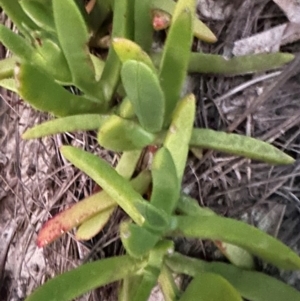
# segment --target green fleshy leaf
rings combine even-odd
[[[95,75],[96,81],[99,81],[101,77],[103,70],[105,66],[105,62],[96,56],[92,54],[90,54],[91,60],[93,64],[95,72]]]
[[[133,121],[127,120],[117,116],[118,115],[113,115],[103,124],[98,133],[98,141],[100,145],[108,149],[115,151],[127,151],[141,149],[150,144],[154,141],[155,136],[152,134],[144,130],[140,125]]]
[[[63,156],[93,179],[98,185],[104,189],[132,219],[137,224],[146,228],[154,233],[161,233],[167,230],[169,223],[168,217],[160,210],[159,210],[143,199],[139,193],[138,193],[130,186],[128,181],[122,177],[106,162],[102,159],[85,151],[69,146],[64,146],[60,149]]]
[[[219,300],[226,301],[243,301],[240,295],[232,285],[225,279],[218,274],[210,273],[203,273],[203,272],[196,275],[189,285],[179,300],[180,301],[215,301]]]
[[[24,63],[16,70],[15,74],[17,82],[18,93],[23,99],[31,104],[34,108],[51,113],[57,116],[77,115],[78,114],[102,112],[103,108],[101,104],[89,100],[84,97],[73,95],[53,80],[53,78],[31,65]]]
[[[51,38],[45,37],[42,35],[37,35],[36,37],[39,41],[36,46],[37,51],[43,59],[44,63],[40,65],[45,71],[51,75],[58,81],[65,84],[65,85],[69,85],[73,82],[72,75],[65,57],[64,54],[59,46],[57,40],[55,43]]]
[[[90,22],[92,28],[95,32],[101,28],[103,23],[109,16],[112,12],[113,5],[113,1],[111,0],[103,0],[99,1],[94,1],[96,2],[92,10],[89,14],[89,18]]]
[[[123,222],[120,227],[120,236],[124,247],[127,253],[131,256],[136,258],[140,258],[146,255],[156,244],[160,238],[160,236],[152,233],[146,229],[130,222]]]
[[[144,202],[141,196],[131,188],[129,182],[122,177],[104,160],[94,155],[76,148],[68,146],[62,146],[61,151],[62,155],[77,167],[94,179],[100,187],[107,192],[108,195],[117,202],[137,224],[141,225],[144,223],[145,219],[138,210],[137,208],[139,204]]]
[[[149,52],[151,49],[153,38],[152,40],[153,34],[153,30],[151,16],[150,12],[151,8],[151,4],[152,0],[144,0],[142,1],[135,1],[135,5],[134,6],[135,10],[134,15],[134,22],[135,26],[134,35],[134,41],[143,48],[144,51]]]
[[[144,273],[143,277],[139,286],[137,289],[137,291],[134,295],[134,299],[133,297],[132,301],[148,301],[150,296],[151,292],[155,286],[157,281],[157,277],[156,274],[158,274],[156,269],[149,267]]]
[[[23,133],[22,138],[25,139],[34,139],[43,137],[55,134],[67,132],[81,131],[85,130],[86,131],[98,129],[109,117],[109,115],[91,114],[80,114],[82,115],[69,116],[48,121],[45,122],[30,129]]]
[[[249,269],[254,269],[254,262],[253,257],[250,253],[239,247],[220,241],[214,241],[215,244],[231,263],[239,267]],[[181,213],[185,214],[189,216],[196,216],[200,217],[205,216],[215,216],[216,214],[210,209],[199,206],[198,202],[194,199],[186,195],[182,195],[179,199],[177,205],[177,209]]]
[[[245,223],[231,219],[217,216],[183,217],[177,216],[179,217],[174,217],[174,223],[177,222],[177,228],[175,232],[175,235],[205,239],[223,241],[238,246],[272,264],[280,268],[290,270],[295,270],[300,269],[300,257],[289,248],[279,241],[258,229]]]
[[[194,17],[193,28],[194,36],[198,39],[204,41],[208,43],[215,43],[217,40],[217,38],[213,32],[200,20],[199,20],[197,16]]]
[[[189,72],[220,74],[225,75],[238,75],[250,73],[253,73],[270,70],[278,68],[290,62],[294,59],[294,55],[289,53],[267,53],[248,55],[236,57],[229,59],[224,58],[223,56],[210,54],[201,53],[197,53],[191,52],[188,68]]]
[[[4,78],[6,79],[1,79],[0,82],[0,87],[2,87],[13,92],[18,93],[18,91],[16,85],[15,79],[11,78]]]
[[[193,94],[190,94],[180,101],[177,106],[174,112],[173,111],[172,121],[166,136],[163,144],[170,152],[172,156],[176,168],[176,172],[180,186],[181,183],[185,167],[189,148],[188,144],[191,136],[195,113],[195,98]]]
[[[38,28],[36,24],[27,16],[23,10],[20,5],[19,0],[0,0],[0,6],[8,17],[9,17],[18,28],[19,31],[26,37],[30,40],[30,32],[33,30],[37,30]]]
[[[77,229],[75,237],[78,240],[89,240],[91,239],[99,233],[107,223],[109,220],[115,209],[115,206],[104,211],[100,212],[85,222]]]
[[[186,75],[190,53],[190,49],[193,37],[192,32],[192,16],[195,12],[195,0],[179,0],[176,5],[172,21],[165,44],[159,70],[160,70],[159,76],[161,84],[165,97],[166,104],[165,119],[166,124],[168,124],[172,114],[180,98],[182,88]],[[174,76],[174,70],[176,70],[176,76]]]
[[[181,195],[178,201],[177,206],[177,210],[179,210],[179,212],[189,216],[213,216],[217,214],[210,209],[206,207],[201,207],[196,200],[186,195]]]
[[[122,38],[133,39],[133,32],[134,6],[133,8],[134,1],[130,0],[124,0],[122,1],[114,1],[114,12],[113,16],[112,33],[112,39],[117,38],[115,37]],[[110,47],[108,55],[103,72],[101,78],[99,82],[99,87],[103,93],[103,97],[106,102],[110,102],[115,91],[116,91],[120,78],[121,63],[113,47]]]
[[[225,242],[220,241],[216,240],[218,241],[214,241],[214,243],[226,258],[233,264],[238,267],[246,269],[254,269],[255,265],[253,257],[250,253],[243,249],[239,247]]]
[[[290,62],[294,59],[294,55],[289,53],[271,53],[255,54],[236,57],[229,59],[227,59],[220,55],[216,55],[203,53],[199,53],[191,52],[188,65],[188,72],[193,73],[200,73],[217,74],[227,76],[233,76],[237,75],[248,74],[270,70],[282,67],[284,65]],[[159,66],[162,58],[162,53],[156,53],[151,55],[151,57],[155,65],[155,66]]]
[[[12,52],[16,56],[20,59],[27,62],[33,62],[38,63],[42,61],[42,57],[38,55],[35,51],[35,50],[26,40],[3,25],[0,25],[0,40],[4,46]]]
[[[224,132],[216,131],[208,129],[194,129],[191,138],[190,142],[190,146],[195,147],[200,147],[200,148],[216,150],[235,155],[243,156],[251,159],[260,160],[268,163],[275,164],[292,164],[294,161],[294,159],[273,146],[267,143],[254,138],[249,137],[236,134],[229,134]]]
[[[51,0],[21,0],[19,2],[23,10],[32,21],[38,26],[44,30],[50,32],[55,32],[55,27],[53,15],[52,6]]]
[[[118,106],[117,110],[117,114],[121,117],[125,119],[133,119],[135,117],[135,113],[132,105],[131,102],[128,97],[125,97],[122,101],[120,105]]]
[[[66,232],[77,226],[82,225],[91,218],[99,213],[116,207],[117,203],[104,191],[101,191],[90,196],[66,209],[55,216],[44,224],[39,233],[37,239],[37,244],[39,247],[43,247],[47,245],[63,235]],[[150,184],[151,180],[151,176],[149,171],[142,171],[137,177],[130,181],[130,183],[135,190],[139,193],[142,194],[146,192]]]
[[[137,44],[130,40],[123,38],[114,38],[112,44],[112,45],[118,56],[118,57],[122,63],[125,63],[126,61],[133,60],[144,63],[146,65],[154,71],[156,71],[151,59],[146,52],[144,52],[142,48]]]
[[[174,210],[176,206],[178,200],[180,188],[179,182],[177,176],[176,168],[171,155],[167,148],[163,147],[155,153],[155,154],[151,168],[151,170],[153,181],[153,185],[150,202],[157,208],[164,210],[167,214],[171,214]]]
[[[16,60],[21,62],[30,63],[35,65],[39,68],[52,75],[60,81],[69,83],[71,80],[70,76],[70,72],[63,56],[60,49],[49,37],[45,37],[39,33],[35,31],[34,37],[36,48],[35,48],[23,38],[0,24],[0,39],[5,46],[7,48],[11,50],[17,58]],[[58,64],[62,68],[57,68]]]
[[[133,274],[143,267],[144,263],[141,261],[136,261],[128,256],[121,256],[107,259],[103,259],[95,262],[85,264],[77,268],[56,277],[50,280],[33,292],[25,301],[39,301],[43,300],[52,301],[69,301],[95,288],[120,280],[125,277],[129,276]]]
[[[259,272],[246,270],[236,267],[230,264],[216,262],[208,263],[208,262],[184,256],[176,252],[166,259],[166,263],[174,273],[183,273],[193,277],[199,273],[206,272],[216,273],[220,275],[230,282],[245,299],[253,301],[267,301],[265,300],[280,301],[284,300],[289,301],[300,301],[300,293],[291,286],[272,277]]]
[[[124,63],[121,72],[122,81],[126,92],[141,125],[146,131],[153,132],[157,132],[161,130],[163,125],[165,110],[165,100],[163,92],[160,86],[158,77],[148,66],[141,62],[130,60]]]
[[[134,173],[136,169],[136,166],[140,159],[142,152],[142,150],[135,150],[133,151],[123,152],[123,153],[115,169],[122,177],[126,179],[130,179]]]
[[[0,60],[0,80],[9,78],[13,77],[14,73],[14,68],[16,64],[17,59],[15,58],[17,57],[11,57],[4,59]]]
[[[99,213],[83,223],[78,229],[76,233],[76,238],[86,240],[90,239],[100,232],[106,224],[109,219],[114,211],[116,206],[103,211],[99,212]],[[132,151],[128,152],[124,152],[115,169],[123,178],[127,179],[131,178],[136,168],[136,165],[141,155],[141,151]],[[145,193],[148,188],[150,183],[150,179],[147,175],[147,171],[144,171],[137,177],[130,182],[135,190],[142,195]],[[105,192],[102,193],[108,197]]]
[[[88,43],[90,36],[89,30],[85,20],[86,14],[75,1],[71,0],[59,1],[61,0],[53,0],[53,10],[56,30],[59,41],[69,66],[74,84],[96,102],[103,102],[102,93],[96,81],[95,71],[89,54]]]

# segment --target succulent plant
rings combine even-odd
[[[165,0],[123,1],[101,0],[91,1],[86,8],[81,0],[0,0],[0,5],[18,28],[18,34],[0,25],[0,41],[13,52],[13,57],[0,61],[0,85],[17,93],[35,108],[52,114],[55,118],[28,130],[22,136],[26,140],[64,132],[83,130],[97,130],[98,143],[106,149],[123,153],[115,169],[96,155],[71,146],[62,146],[61,153],[64,157],[94,180],[103,190],[81,201],[49,220],[40,230],[37,241],[39,247],[45,246],[76,226],[78,239],[90,239],[102,229],[118,205],[127,213],[128,219],[120,224],[120,237],[127,254],[86,264],[52,279],[36,290],[25,300],[30,301],[70,300],[94,288],[116,281],[121,281],[119,300],[147,300],[153,287],[159,282],[166,300],[241,300],[245,298],[253,301],[272,300],[300,300],[300,294],[290,286],[254,270],[252,254],[280,268],[293,270],[300,269],[300,258],[293,251],[276,239],[243,222],[219,216],[182,192],[181,185],[188,154],[190,148],[216,150],[274,164],[291,164],[295,160],[270,144],[249,137],[193,127],[197,103],[193,94],[180,96],[187,72],[213,73],[232,75],[248,73],[276,68],[292,60],[294,56],[287,53],[261,54],[229,59],[216,55],[190,52],[193,37],[212,43],[216,41],[214,34],[195,16],[195,0]],[[232,264],[214,262],[210,263],[187,257],[174,251],[173,237],[181,236],[213,240]],[[156,146],[150,166],[133,177],[141,153],[152,146]],[[169,28],[162,52],[152,52],[153,30]],[[193,279],[185,291],[181,291],[175,284],[174,273],[191,275]],[[92,48],[99,45],[103,47],[109,46],[107,57],[104,61]],[[68,90],[68,86],[74,86],[81,92],[76,96]],[[109,31],[112,14],[112,32],[108,35]],[[116,94],[121,101],[115,102]]]

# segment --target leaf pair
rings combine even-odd
[[[170,234],[182,233],[188,236],[193,236],[201,238],[216,239],[236,244],[246,249],[270,262],[278,266],[288,268],[299,268],[299,258],[281,243],[256,229],[240,222],[231,221],[230,219],[220,218],[208,214],[208,216],[199,218],[193,217],[176,217],[170,225]],[[140,257],[151,250],[157,244],[159,237],[158,233],[162,233],[163,228],[156,228],[156,233],[153,232],[154,228],[143,227],[143,224],[138,225],[130,224],[129,229],[127,226],[122,229],[122,240],[129,253],[135,257]],[[106,188],[108,193],[116,195],[118,189],[120,194],[124,194],[125,183],[114,188],[112,186],[115,182],[119,184],[120,179],[98,164],[99,158],[89,159],[87,165],[84,162],[86,153],[70,148],[64,148],[63,152],[65,156],[79,167],[85,166],[84,171],[89,170],[88,174],[92,176],[97,181],[96,175],[103,171],[103,178],[106,182]],[[160,167],[160,158],[169,156],[172,151],[174,156],[177,156],[173,149],[176,145],[165,143],[171,150],[166,152],[163,147],[154,160],[157,160],[156,164]],[[153,285],[157,272],[151,271],[155,274],[150,274],[150,279],[145,278],[145,282],[141,282],[147,287]],[[154,215],[150,219],[150,226],[160,222],[153,210]],[[176,135],[176,127],[172,127],[171,123],[170,132],[170,142]],[[228,288],[228,283],[217,277],[218,283],[220,282],[220,287]],[[185,116],[185,114],[181,114],[174,112],[174,125],[177,124],[175,116]],[[190,99],[182,107],[192,108]],[[151,212],[142,210],[145,217],[148,218]],[[152,199],[151,204],[156,203],[159,207],[160,201]],[[275,255],[272,250],[279,250],[279,254]],[[257,233],[252,231],[262,233],[258,235],[259,241],[255,238]],[[169,209],[163,209],[165,204],[161,203],[162,209],[166,211]],[[179,164],[177,167],[180,172],[181,169]],[[190,130],[191,132],[192,122],[190,122]],[[144,288],[141,293],[148,290]],[[152,177],[157,177],[154,172]],[[98,169],[98,171],[92,171],[92,169]],[[253,237],[252,241],[247,238]],[[109,189],[117,190],[114,192]],[[178,106],[180,112],[181,106]],[[198,228],[199,224],[203,226]],[[187,111],[194,111],[190,109]],[[170,188],[175,187],[171,185]]]
[[[189,237],[194,237],[210,239],[218,239],[227,242],[233,243],[246,249],[272,263],[279,267],[291,269],[298,269],[300,265],[299,257],[288,248],[278,241],[264,233],[244,223],[216,216],[211,215],[198,217],[178,217],[174,218],[174,222],[170,224],[171,230],[170,234],[182,234]],[[68,159],[75,163],[77,167],[82,167],[82,163],[87,166],[84,170],[89,169],[89,174],[94,175],[93,178],[97,180],[96,174],[102,172],[103,179],[107,182],[106,186],[107,192],[111,195],[116,195],[109,187],[123,193],[128,188],[119,186],[114,189],[112,186],[114,182],[119,182],[118,176],[114,176],[110,179],[111,174],[107,169],[103,169],[97,162],[101,160],[100,158],[88,158],[88,162],[84,164],[86,153],[69,147],[65,147],[62,152]],[[145,248],[139,240],[129,242],[130,246],[125,244],[126,247],[136,251],[135,256],[147,252],[150,248]],[[148,247],[152,241],[152,236],[145,236],[145,232],[140,232],[138,227],[130,228],[129,236],[133,234],[132,238],[138,239],[144,237],[149,238]],[[153,245],[156,245],[157,236],[153,235],[155,239]],[[143,211],[147,219],[149,212]],[[128,229],[125,229],[124,235]],[[134,232],[136,229],[138,232]]]
[[[29,139],[38,138],[53,134],[69,131],[88,130],[92,130],[100,128],[107,122],[107,124],[104,128],[104,132],[103,139],[101,129],[98,134],[98,138],[101,144],[107,148],[122,151],[136,149],[141,149],[149,144],[158,143],[162,144],[166,134],[159,138],[160,135],[156,136],[142,129],[136,122],[123,119],[117,116],[112,117],[108,115],[89,114],[83,115],[65,117],[46,122],[27,131],[23,135],[23,139]],[[191,138],[189,142],[189,146],[203,149],[210,149],[220,151],[231,154],[240,155],[249,158],[275,164],[290,164],[294,162],[294,159],[268,143],[250,137],[205,129],[193,129]],[[58,115],[63,113],[58,103],[52,102],[51,104],[53,112]],[[173,143],[175,149],[178,149],[176,143],[182,147],[185,147],[179,138],[178,141]],[[180,160],[176,159],[177,164],[181,161],[181,166],[185,160]],[[66,115],[71,113],[66,107]],[[111,134],[115,137],[112,141],[110,137]],[[78,96],[75,99],[81,100]],[[88,110],[88,105],[84,107]],[[104,134],[108,132],[108,137]],[[184,133],[183,137],[188,137]],[[183,129],[187,129],[184,125]],[[170,132],[169,136],[172,136]]]
[[[150,58],[144,53],[140,47],[126,40],[114,39],[113,46],[123,64],[121,74],[123,84],[128,97],[132,103],[134,110],[141,125],[147,130],[151,132],[159,132],[163,126],[168,126],[170,122],[171,116],[179,100],[183,83],[186,75],[192,39],[192,17],[195,12],[195,0],[190,0],[183,2],[179,2],[175,9],[165,45],[159,69],[157,72]],[[176,70],[176,74],[174,77],[174,70]]]
[[[164,95],[160,85],[158,77],[153,70],[144,63],[133,60],[129,60],[124,63],[123,64],[121,72],[122,82],[124,86],[127,96],[130,100],[134,109],[136,115],[142,127],[146,130],[153,133],[161,131],[164,121],[165,110],[166,104]]]
[[[90,239],[101,231],[110,217],[117,204],[105,191],[101,191],[90,196],[73,205],[52,218],[45,223],[39,232],[37,240],[37,245],[40,247],[44,247],[75,227],[79,227],[76,233],[76,238],[84,240]],[[135,191],[141,194],[146,193],[151,181],[149,172],[145,171],[130,181],[130,183]],[[136,158],[132,158],[131,154],[125,153],[123,157],[131,158],[134,162]]]
[[[241,135],[228,133],[219,131],[215,131],[210,129],[194,129],[191,138],[190,142],[190,146],[195,147],[220,151],[231,154],[243,156],[249,158],[256,160],[260,160],[272,164],[290,164],[294,162],[293,158],[267,143],[254,138]]]
[[[284,269],[300,269],[300,259],[298,255],[282,243],[254,227],[248,225],[248,224],[231,219],[217,216],[179,216],[175,218],[174,222],[177,226],[176,230],[174,234],[180,236],[223,241],[240,247],[274,265]]]
[[[78,87],[91,101],[102,103],[103,108],[110,99],[104,102],[102,85],[98,84],[99,74],[102,70],[100,60],[89,53],[88,44],[90,37],[90,30],[88,26],[87,14],[83,5],[80,1],[51,1],[25,0],[21,1],[21,6],[17,3],[14,8],[4,0],[4,7],[7,7],[9,15],[16,19],[21,18],[27,22],[19,24],[21,28],[25,26],[28,40],[27,41],[6,29],[1,28],[0,34],[0,38],[4,45],[12,51],[23,62],[33,64],[40,69],[60,82],[66,84],[72,84]],[[28,43],[33,41],[34,47]]]
[[[179,274],[183,273],[190,276],[200,278],[199,274],[206,273],[212,273],[218,276],[220,276],[227,281],[226,287],[230,284],[229,290],[232,290],[232,287],[245,299],[253,301],[263,301],[270,300],[279,301],[284,300],[293,301],[300,300],[300,295],[298,291],[292,287],[274,278],[259,272],[241,269],[229,264],[218,262],[209,263],[204,261],[184,256],[178,253],[174,253],[166,259],[166,263],[171,270]],[[217,285],[213,285],[213,290],[219,291]],[[209,285],[207,288],[203,288],[205,295],[210,287]]]
[[[19,0],[1,0],[0,3],[1,8],[2,8],[9,17],[18,28],[19,30],[26,38],[30,39],[30,31],[39,29],[38,28],[38,27],[26,14],[22,8]]]
[[[146,228],[154,232],[160,232],[166,229],[168,221],[165,215],[162,211],[157,209],[142,198],[141,195],[132,189],[128,181],[122,177],[106,162],[96,156],[75,148],[67,146],[63,146],[61,150],[62,154],[76,166],[87,174],[97,182],[99,186],[103,188],[133,220],[138,225],[145,225]]]
[[[240,247],[248,252],[261,258],[271,263],[280,268],[287,269],[300,269],[300,257],[289,248],[279,241],[254,227],[250,226],[246,223],[223,217],[218,216],[209,209],[200,207],[196,201],[186,196],[180,196],[177,207],[180,213],[187,215],[174,217],[173,224],[175,225],[173,235],[177,236],[191,237],[225,242],[227,248],[229,244]],[[237,262],[238,258],[232,258],[232,250],[229,250],[227,255],[229,255],[229,260],[240,266],[246,266],[251,268],[251,264],[248,255],[239,254],[242,258],[243,262]]]
[[[132,105],[134,111],[142,127],[147,131],[155,133],[161,130],[164,122],[165,106],[165,100],[163,92],[160,85],[158,76],[154,66],[151,61],[150,57],[136,44],[126,39],[116,38],[113,42],[113,47],[122,63],[121,78],[128,98]]]
[[[254,269],[254,262],[253,257],[250,253],[243,249],[234,245],[218,240],[214,241],[215,244],[223,254],[230,262],[236,266],[241,267],[247,269]],[[213,211],[208,208],[204,208],[199,206],[198,202],[194,199],[185,195],[181,195],[178,202],[177,206],[177,210],[181,213],[191,217],[199,217],[214,216],[216,215]]]
[[[62,116],[75,115],[79,114],[101,112],[105,110],[105,106],[99,102],[95,102],[83,96],[78,96],[70,93],[56,82],[51,77],[32,65],[31,64],[23,63],[15,70],[18,92],[21,97],[26,100],[34,107],[39,110],[45,111],[53,114],[57,116]]]
[[[166,215],[171,216],[176,207],[179,196],[180,185],[178,179],[175,165],[171,154],[167,148],[163,147],[155,153],[151,169],[152,179],[152,189],[150,201],[151,206],[163,211]],[[128,254],[134,257],[141,257],[151,251],[162,237],[166,229],[162,229],[161,233],[154,233],[146,227],[139,226],[130,222],[122,223],[120,229],[122,242]]]
[[[178,152],[177,141],[188,143],[191,132],[195,105],[193,97],[187,97],[178,106],[174,114],[174,118],[169,135],[166,139],[165,146],[158,151],[155,156],[152,169],[153,185],[153,189],[150,204],[145,203],[139,195],[127,188],[128,183],[113,170],[107,163],[100,161],[97,157],[79,150],[68,147],[62,148],[62,153],[75,164],[94,178],[99,185],[113,194],[111,196],[113,200],[117,197],[119,205],[141,226],[144,224],[144,218],[147,218],[144,229],[138,227],[132,224],[126,227],[130,227],[130,231],[141,231],[145,233],[144,238],[148,237],[145,241],[150,242],[149,237],[152,237],[152,244],[142,251],[134,250],[132,254],[140,255],[154,247],[160,237],[152,233],[157,232],[161,233],[166,230],[167,221],[164,216],[159,213],[161,209],[165,214],[170,215],[174,211],[179,195],[180,184],[183,173],[184,167],[183,163],[187,155],[188,147],[180,148]],[[82,222],[93,215],[99,210],[96,204],[102,200],[104,206],[108,201],[108,206],[101,208],[101,212],[111,208],[112,204],[110,199],[106,200],[107,196],[101,193],[76,205],[47,223],[39,235],[39,245],[44,245],[52,241],[57,235],[53,237],[49,237],[49,233],[56,233],[61,234],[61,230],[66,231]],[[94,126],[100,125],[107,117],[99,115],[85,115],[81,116],[72,116],[52,121],[47,123],[47,127],[39,126],[38,131],[32,130],[28,131],[26,136],[33,136],[37,133],[42,133],[43,129],[56,131],[58,128],[66,130],[71,130],[77,127],[88,129]],[[132,161],[117,166],[117,171],[128,178],[128,173],[124,171],[134,162],[130,159]],[[131,248],[128,244],[135,245],[135,238],[141,239],[141,235],[137,235],[133,234],[130,240],[126,240],[129,249]],[[174,132],[175,128],[184,125],[183,130]],[[118,187],[124,187],[124,192],[119,191]],[[54,227],[57,231],[52,230],[48,227]],[[90,213],[87,207],[91,207],[92,211]],[[129,174],[129,178],[133,171],[133,169]],[[153,210],[158,207],[159,211]],[[93,170],[89,169],[93,165]],[[92,120],[88,119],[93,116]],[[144,217],[140,216],[141,212]]]
[[[268,300],[279,301],[283,300],[292,301],[300,301],[300,296],[298,291],[282,282],[261,273],[253,271],[246,271],[224,263],[209,263],[175,253],[167,257],[166,262],[171,271],[178,273],[183,273],[195,277],[195,280],[183,295],[181,301],[190,300],[194,299],[185,299],[191,294],[199,298],[208,295],[211,299],[212,295],[223,293],[217,300],[236,300],[236,293],[232,292],[232,286],[237,290],[240,295],[247,299],[254,301],[264,301]],[[129,280],[137,279],[137,281],[132,281],[132,285],[122,288],[123,296],[123,300],[133,300],[134,294],[130,295],[141,283],[141,277],[137,276],[139,271],[144,270],[147,266],[147,260],[136,260],[126,255],[118,257],[101,260],[78,267],[51,280],[35,291],[26,301],[33,301],[42,300],[53,301],[58,299],[62,301],[68,301],[94,288],[122,279]],[[164,288],[172,283],[173,279],[169,280],[172,275],[164,273],[167,269],[163,266],[163,278],[160,277],[159,281],[163,281],[161,285],[165,292],[169,292],[169,297],[172,293],[170,286],[167,290]],[[154,265],[154,267],[160,266],[160,257],[155,251],[153,254],[157,261]],[[149,281],[155,279],[155,276],[150,277]],[[126,293],[131,297],[126,299]],[[197,289],[199,284],[202,289]]]

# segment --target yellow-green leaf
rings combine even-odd
[[[21,6],[24,11],[33,22],[39,26],[39,27],[48,32],[55,32],[55,26],[53,16],[52,5],[51,0],[42,1],[38,0],[21,0],[19,2]]]
[[[30,38],[30,31],[39,29],[38,28],[38,26],[27,16],[23,10],[20,5],[19,0],[0,0],[0,6],[5,13],[13,22],[18,28],[18,29],[25,37]]]
[[[131,102],[136,115],[141,125],[146,131],[153,132],[157,132],[161,130],[163,125],[165,112],[165,99],[164,94],[161,88],[157,74],[152,71],[148,66],[141,62],[133,60],[128,60],[122,65],[121,76],[122,80],[127,96]]]
[[[165,97],[166,104],[165,117],[165,123],[168,125],[172,114],[180,98],[181,90],[186,76],[190,53],[190,49],[193,37],[192,30],[192,16],[195,12],[195,0],[179,0],[176,5],[174,13],[163,52],[159,70],[159,76],[161,84]],[[176,70],[176,76],[174,76],[174,70]]]
[[[202,239],[217,240],[223,241],[240,247],[270,263],[280,268],[290,270],[295,270],[300,269],[300,257],[288,247],[278,240],[258,229],[245,223],[228,218],[216,216],[199,216],[187,217],[179,216],[174,218],[174,224],[176,221],[177,225],[175,235],[198,238]]]
[[[193,277],[199,273],[208,272],[219,274],[232,284],[236,289],[245,299],[253,301],[264,301],[268,300],[277,301],[300,301],[300,292],[291,286],[284,283],[285,282],[280,281],[275,278],[256,271],[251,271],[242,269],[229,264],[218,262],[209,262],[185,256],[178,253],[175,253],[166,258],[166,262],[169,267],[174,273],[185,274]]]
[[[151,170],[153,181],[151,197],[150,201],[155,207],[164,210],[168,214],[172,213],[176,207],[177,202],[179,197],[180,185],[178,180],[176,168],[171,155],[168,149],[162,146],[155,154],[151,168]]]
[[[193,94],[190,94],[180,101],[177,106],[174,112],[172,117],[172,121],[164,141],[163,144],[170,152],[172,156],[173,160],[175,164],[177,175],[179,183],[181,184],[182,178],[184,171],[189,148],[188,144],[191,136],[195,113],[195,98]]]
[[[114,9],[112,29],[112,39],[117,38],[115,37],[122,38],[133,39],[133,31],[134,27],[133,22],[134,6],[133,8],[134,1],[130,0],[125,0],[121,1],[114,1]],[[119,59],[115,51],[114,47],[110,47],[108,55],[103,72],[101,78],[99,82],[99,87],[103,94],[103,97],[107,103],[110,102],[119,82],[120,78],[121,61]]]
[[[78,240],[89,240],[91,239],[101,231],[106,224],[110,218],[112,214],[115,209],[115,206],[104,211],[99,212],[99,213],[92,217],[81,225],[78,228],[76,232],[75,238]]]
[[[123,246],[128,254],[133,257],[140,258],[146,255],[156,244],[160,238],[160,236],[153,233],[144,228],[130,222],[123,222],[120,227],[120,234]]]
[[[103,110],[103,106],[99,103],[94,102],[84,97],[72,94],[65,89],[56,82],[54,80],[50,75],[46,74],[32,65],[27,63],[23,63],[16,69],[15,74],[17,82],[18,93],[23,99],[31,104],[34,108],[51,113],[57,116],[62,116],[75,115],[87,113],[101,113]]]
[[[199,53],[191,52],[188,68],[188,71],[192,73],[196,72],[199,73],[207,73],[228,75],[232,76],[237,75],[258,72],[275,69],[280,67],[288,63],[294,59],[294,55],[290,53],[269,53],[255,54],[236,57],[230,58],[232,59],[227,59],[220,55],[209,54],[203,53]]]
[[[139,45],[132,41],[128,39],[122,38],[114,38],[112,44],[113,47],[122,63],[124,63],[129,60],[133,60],[144,63],[146,65],[154,71],[156,70],[153,64],[151,59],[146,52],[144,52],[142,48]]]
[[[154,141],[155,137],[152,133],[150,133],[145,130],[136,122],[124,119],[116,115],[112,115],[100,128],[98,134],[98,140],[99,144],[108,149],[115,151],[125,151],[141,149],[150,144]]]
[[[14,68],[16,64],[16,57],[8,57],[10,58],[2,59],[0,61],[0,80],[13,77],[14,73]]]
[[[226,301],[243,301],[240,295],[232,285],[225,279],[218,274],[202,272],[196,275],[187,288],[179,300],[180,301],[221,301],[219,300]]]
[[[48,281],[33,292],[25,301],[39,301],[43,300],[52,301],[69,301],[84,294],[93,289],[117,281],[134,274],[146,264],[142,261],[137,261],[128,256],[121,256],[95,261],[97,262],[88,263],[56,277]]]
[[[39,233],[37,239],[37,245],[40,247],[44,247],[58,238],[68,231],[77,226],[82,225],[91,218],[99,213],[116,207],[117,204],[105,191],[101,191],[90,196],[66,209],[55,216],[44,224]],[[130,182],[134,189],[140,193],[145,193],[148,188],[151,181],[151,176],[149,171],[144,171],[131,181]]]
[[[25,139],[32,139],[39,138],[51,135],[60,133],[69,132],[80,131],[85,130],[85,131],[98,129],[109,117],[109,115],[91,114],[81,114],[79,115],[69,116],[55,119],[45,122],[32,128],[27,130],[23,133],[22,138]]]
[[[16,88],[16,83],[14,78],[4,78],[6,79],[1,79],[0,82],[0,87],[2,87],[13,92],[18,93],[17,86]]]
[[[85,151],[69,146],[62,146],[61,151],[64,157],[73,163],[76,167],[80,169],[93,179],[98,185],[104,189],[111,198],[115,200],[118,204],[132,219],[136,224],[145,226],[145,228],[150,230],[154,233],[155,232],[161,233],[166,230],[169,225],[169,220],[165,213],[161,210],[159,210],[142,198],[142,196],[133,189],[129,183],[130,182],[121,176],[104,160],[95,155],[89,153]]]
[[[294,159],[273,146],[272,145],[254,138],[236,134],[231,134],[219,131],[215,131],[210,129],[199,129],[201,128],[193,130],[190,142],[190,146],[194,147],[198,147],[206,149],[210,149],[225,152],[231,154],[242,156],[253,159],[262,161],[273,164],[292,164],[294,161]]]
[[[70,0],[54,0],[52,1],[55,26],[59,42],[69,66],[74,84],[96,102],[104,102],[101,91],[96,82],[96,77],[94,68],[89,53],[88,45],[87,45],[90,38],[90,33],[86,21],[86,13],[76,1]]]

